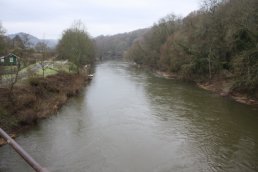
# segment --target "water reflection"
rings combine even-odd
[[[256,124],[258,119],[257,116],[257,110],[248,106],[239,104],[230,100],[222,98],[194,87],[190,84],[183,83],[178,81],[170,81],[159,78],[149,78],[149,82],[154,84],[146,86],[150,99],[155,106],[154,106],[153,114],[159,117],[162,121],[161,128],[164,129],[164,123],[168,123],[168,131],[171,131],[171,126],[175,126],[182,137],[187,145],[185,148],[191,157],[195,155],[199,162],[205,162],[202,166],[208,165],[208,171],[256,171],[258,159],[257,140],[258,138],[256,132],[258,128]],[[170,84],[170,87],[162,88],[166,84]]]

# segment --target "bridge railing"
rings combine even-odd
[[[0,128],[0,136],[2,136],[7,142],[27,163],[37,172],[47,172],[49,171],[45,168],[44,168],[29,155],[20,145],[7,134],[4,130]]]

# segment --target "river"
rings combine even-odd
[[[125,62],[109,61],[97,65],[93,80],[85,89],[80,96],[72,99],[62,108],[58,114],[40,122],[37,126],[22,134],[16,139],[39,163],[46,167],[52,172],[158,172],[197,172],[230,171],[234,172],[251,171],[258,171],[258,109],[254,107],[237,103],[228,98],[223,98],[194,86],[193,84],[160,78],[142,70],[136,68]],[[6,144],[0,148],[0,172],[21,172],[34,171]]]

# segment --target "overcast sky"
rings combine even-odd
[[[89,34],[94,37],[100,35],[109,35],[131,31],[141,28],[149,27],[160,19],[168,14],[173,13],[180,16],[185,16],[192,11],[197,10],[200,6],[200,0],[123,0],[0,0],[0,20],[3,26],[7,30],[7,34],[21,32],[25,32],[33,35],[39,38],[51,38],[56,39],[60,38],[63,31],[71,26],[74,20],[80,20],[84,23]]]

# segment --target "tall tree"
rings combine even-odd
[[[38,42],[35,47],[36,50],[41,53],[40,65],[42,70],[42,77],[45,77],[45,72],[46,68],[47,64],[46,66],[46,61],[45,61],[48,54],[48,48],[46,43],[44,42]]]
[[[0,23],[0,56],[4,54],[5,53],[6,45],[5,39],[5,35],[4,35],[6,31],[5,30],[3,27],[1,21]]]
[[[4,38],[5,30],[2,25],[0,21],[0,56],[2,56],[3,55],[6,48],[6,46]],[[1,84],[3,69],[1,65],[0,68],[0,84]]]
[[[79,68],[83,66],[84,65],[93,63],[95,54],[94,50],[94,46],[90,37],[86,31],[84,25],[79,21],[80,22],[75,22],[72,27],[64,31],[61,39],[59,42],[57,49],[59,54],[59,58],[62,59],[67,59],[73,63],[77,66],[77,72],[79,72]]]

